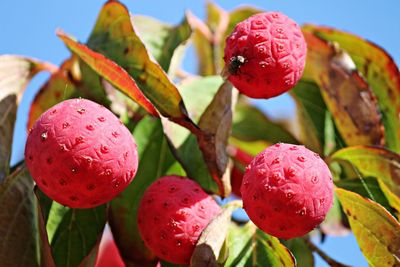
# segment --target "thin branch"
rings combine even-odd
[[[317,253],[321,258],[331,266],[334,267],[351,267],[351,266],[343,264],[333,259],[324,252],[308,239],[306,238],[303,239],[307,245],[312,251]]]

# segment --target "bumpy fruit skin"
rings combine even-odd
[[[157,256],[162,259],[175,264],[189,265],[191,256],[201,233],[211,220],[219,213],[221,209],[211,196],[205,193],[197,183],[187,178],[178,176],[165,176],[152,183],[148,188],[142,197],[138,211],[138,222],[140,234],[146,246]]]
[[[106,228],[105,232],[103,234],[99,248],[99,251],[97,255],[96,261],[94,266],[97,267],[125,267],[125,265],[122,258],[120,254],[117,246],[109,229],[110,228]]]
[[[52,199],[66,206],[74,208],[90,208],[108,202],[125,189],[135,176],[138,164],[138,157],[136,144],[130,132],[111,111],[100,105],[91,101],[83,99],[70,99],[62,102],[54,106],[41,115],[34,125],[29,134],[25,149],[25,155],[26,163],[31,175],[40,189]]]
[[[301,77],[304,69],[307,50],[306,43],[300,28],[295,22],[283,14],[276,12],[267,12],[254,15],[243,21],[237,24],[232,33],[227,37],[225,50],[224,59],[228,73],[228,80],[242,93],[253,98],[270,98],[281,94],[293,88]]]
[[[315,153],[302,146],[279,143],[266,149],[255,157],[245,170],[241,191],[245,210],[252,221],[261,229],[267,233],[279,238],[288,239],[305,235],[312,230],[322,222],[332,205],[333,197],[333,183],[329,169],[323,160]]]

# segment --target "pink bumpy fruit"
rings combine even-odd
[[[25,149],[25,157],[28,169],[39,188],[52,199],[66,206],[73,208],[91,208],[109,201],[126,188],[135,176],[138,164],[137,148],[134,139],[129,131],[112,112],[100,105],[86,99],[70,99],[62,102],[54,106],[41,115],[34,125],[28,137]]]
[[[200,186],[195,182],[187,178],[178,176],[165,176],[152,183],[145,192],[139,206],[138,213],[138,222],[140,234],[146,246],[157,256],[162,259],[175,264],[189,265],[191,256],[200,235],[209,222],[220,212],[220,208],[213,198],[204,192]]]
[[[299,26],[292,20],[286,16],[278,12],[267,12],[254,15],[243,21],[237,24],[232,33],[227,37],[225,51],[224,60],[226,64],[225,70],[229,81],[242,93],[253,98],[270,98],[281,94],[293,88],[301,77],[304,69],[307,49],[305,40]]]
[[[255,157],[246,169],[241,189],[244,208],[252,221],[261,229],[267,233],[279,238],[288,239],[305,235],[312,230],[322,222],[332,205],[333,197],[333,184],[331,174],[325,162],[315,153],[302,146],[280,143],[266,149]]]
[[[100,244],[99,249],[94,267],[125,267],[124,261],[123,260],[120,254],[117,246],[113,238],[111,231],[107,227],[103,234]]]

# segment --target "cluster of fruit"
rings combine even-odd
[[[25,152],[26,164],[38,187],[53,200],[72,208],[91,208],[108,202],[126,188],[133,179],[138,168],[138,157],[136,144],[130,132],[111,111],[91,101],[83,99],[72,99],[61,102],[41,115],[34,125],[28,137]],[[333,194],[333,185],[330,171],[319,155],[301,146],[279,143],[266,149],[255,157],[246,168],[241,184],[240,190],[244,208],[253,223],[265,232],[280,238],[287,239],[304,235],[320,224],[324,219],[332,204]],[[226,65],[223,75],[243,94],[253,98],[269,98],[283,93],[292,88],[302,76],[307,48],[299,26],[287,16],[277,12],[269,12],[255,15],[239,23],[227,39],[224,58]],[[189,264],[192,253],[201,233],[209,223],[221,210],[220,206],[195,182],[185,177],[167,176],[157,180],[146,189],[138,211],[138,223],[141,236],[147,247],[160,258],[176,264]]]

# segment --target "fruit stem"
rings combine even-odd
[[[329,256],[323,251],[319,248],[307,238],[302,238],[310,249],[311,250],[316,253],[326,262],[331,266],[334,267],[351,267],[348,265],[346,265],[339,262],[333,259]]]

